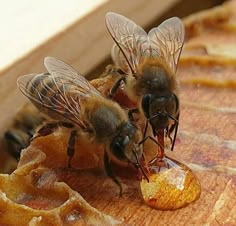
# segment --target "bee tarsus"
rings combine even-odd
[[[105,149],[104,151],[104,166],[106,173],[114,182],[114,183],[118,185],[119,189],[119,195],[121,198],[123,191],[122,186],[119,180],[117,179],[113,173],[113,172],[110,165],[110,160],[108,155]]]
[[[178,113],[176,117],[176,120],[174,120],[174,124],[172,124],[167,133],[167,135],[171,141],[171,151],[173,151],[177,135],[178,128],[179,124],[179,119],[180,113]],[[173,138],[169,135],[173,132],[174,129],[174,134]]]
[[[141,170],[142,173],[146,180],[149,182],[149,180],[148,176],[143,167],[139,167],[143,165],[141,164],[138,156],[136,152],[134,151],[133,150],[134,155],[136,158],[137,162],[136,167]],[[142,156],[144,159],[145,161],[144,155]]]

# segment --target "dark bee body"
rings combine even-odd
[[[176,118],[179,113],[179,105],[177,95],[177,83],[175,77],[167,67],[165,67],[165,64],[157,64],[157,62],[151,58],[144,59],[144,63],[139,66],[137,70],[137,80],[133,92],[136,93],[141,101],[141,105],[140,109],[142,109],[146,118],[148,118],[152,128],[164,129],[167,128],[170,123],[170,119],[167,114]]]
[[[124,84],[123,87],[130,99],[136,102],[141,112],[143,112],[148,121],[151,124],[155,137],[160,130],[166,130],[166,135],[172,140],[170,134],[175,128],[175,132],[171,149],[173,150],[178,127],[179,109],[179,102],[177,93],[177,83],[175,79],[175,75],[178,61],[183,46],[184,38],[184,27],[180,19],[174,17],[167,20],[157,27],[153,28],[147,33],[139,26],[124,16],[114,13],[107,13],[106,18],[106,23],[108,30],[116,44],[112,47],[112,58],[116,65],[120,67],[125,74],[123,78],[118,80],[111,91],[111,97],[115,92],[123,80]]]
[[[144,172],[139,162],[143,149],[139,143],[142,138],[141,130],[133,123],[129,121],[128,117],[122,108],[116,103],[103,97],[100,92],[93,87],[90,83],[73,68],[61,61],[47,56],[44,63],[49,73],[29,75],[21,76],[18,80],[18,85],[21,91],[45,114],[56,121],[46,125],[38,131],[38,136],[44,136],[50,134],[59,126],[63,126],[71,129],[71,135],[69,139],[67,151],[69,158],[68,166],[70,166],[74,151],[75,140],[78,131],[87,134],[87,139],[92,140],[100,144],[104,144],[104,164],[108,175],[121,187],[119,181],[115,178],[110,169],[109,164],[110,158],[115,158],[120,161],[130,163],[139,168]]]
[[[137,70],[136,79],[137,81],[134,87],[136,94],[140,96],[141,97],[144,95],[151,93],[158,96],[165,95],[171,91],[175,91],[177,87],[176,81],[174,76],[170,74],[169,70],[166,68],[161,64],[156,64],[155,60],[147,58],[144,58],[144,63],[139,66]]]
[[[101,142],[103,143],[112,140],[119,132],[122,127],[128,122],[128,118],[125,112],[120,107],[117,103],[106,99],[100,96],[91,96],[88,98],[77,100],[80,105],[80,118],[82,118],[82,124],[80,121],[79,127],[91,137],[94,137],[97,142]],[[70,98],[76,100],[78,96],[78,92],[72,90],[76,90],[78,89],[77,85],[75,88],[72,84],[66,84],[66,82],[61,79],[55,79],[49,76],[49,73],[44,73],[35,76],[26,84],[26,88],[30,91],[33,102],[44,114],[55,120],[66,122],[71,122],[72,118],[70,116],[71,113],[69,108],[61,106],[61,108],[56,111],[54,109],[45,107],[46,105],[61,103],[62,101],[62,94],[57,90],[63,90],[70,93]],[[40,99],[44,104],[39,104],[38,101],[33,101],[38,98],[38,93],[40,93]],[[66,104],[69,105],[69,102]]]
[[[117,112],[116,110],[115,112],[113,108],[110,108],[109,103],[104,104],[104,103],[101,99],[101,101],[96,100],[92,100],[92,102],[91,103],[89,99],[87,104],[86,102],[86,108],[88,120],[91,124],[91,126],[93,129],[94,136],[96,136],[96,139],[101,142],[105,142],[108,138],[112,137],[117,132],[119,127],[129,120],[128,119],[126,115],[123,111]],[[95,102],[96,104],[93,103]]]
[[[6,148],[7,152],[11,154],[14,158],[18,160],[20,158],[21,150],[25,148],[30,144],[30,140],[35,132],[38,126],[41,125],[44,120],[45,120],[39,112],[31,103],[26,103],[28,104],[24,105],[16,115],[12,124],[9,129],[5,132]]]

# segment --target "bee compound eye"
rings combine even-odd
[[[122,148],[119,142],[114,142],[112,145],[112,149],[115,150],[122,150]]]
[[[129,137],[128,136],[124,136],[126,137],[124,138],[122,144],[124,148],[129,142]]]
[[[124,151],[124,146],[120,143],[122,142],[117,141],[113,141],[111,144],[111,146],[110,146],[112,154],[118,159],[123,160],[125,158]]]
[[[151,96],[151,94],[147,94],[143,96],[141,104],[143,110],[146,118],[149,118],[150,116],[149,111]]]

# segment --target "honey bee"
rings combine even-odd
[[[38,126],[45,120],[41,114],[40,116],[38,109],[37,109],[30,103],[25,104],[16,115],[12,124],[10,128],[5,132],[6,150],[9,154],[17,160],[19,160],[21,152],[21,150],[25,148],[30,144],[30,140],[35,132]]]
[[[111,100],[104,98],[100,92],[92,86],[86,78],[81,75],[73,68],[62,61],[52,57],[45,57],[44,64],[49,73],[35,74],[25,75],[18,78],[17,83],[19,88],[24,95],[30,99],[33,104],[45,114],[56,121],[47,124],[38,131],[39,136],[45,136],[53,132],[59,126],[63,126],[71,129],[67,150],[67,154],[69,158],[67,166],[71,167],[71,160],[74,154],[74,150],[75,140],[79,130],[86,134],[88,139],[104,145],[104,165],[107,175],[112,178],[115,183],[120,187],[120,195],[123,191],[120,183],[111,171],[110,165],[110,161],[113,157],[119,161],[130,163],[140,170],[147,177],[143,168],[139,161],[143,151],[142,145],[140,142],[142,138],[142,133],[139,127],[129,120],[125,111],[116,103]]]
[[[166,135],[171,139],[171,149],[173,151],[178,128],[180,111],[179,110],[178,85],[175,76],[178,62],[184,42],[184,37],[185,33],[183,24],[179,18],[175,17],[166,20],[157,27],[153,28],[147,33],[139,26],[132,21],[125,17],[115,13],[110,12],[106,14],[105,20],[108,31],[115,42],[111,54],[114,61],[121,69],[125,73],[123,77],[117,80],[110,92],[111,99],[121,84],[124,90],[132,101],[136,101],[139,110],[143,113],[147,120],[144,134],[147,132],[148,121],[152,128],[154,136],[158,136],[158,133],[164,130]],[[169,135],[174,131],[173,138]],[[137,109],[133,109],[132,112],[137,112]]]

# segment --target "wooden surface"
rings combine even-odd
[[[116,198],[110,189],[105,191],[104,187],[110,187],[104,182],[102,183],[93,176],[93,186],[100,194],[96,196],[86,191],[86,186],[78,188],[80,192],[92,205],[108,214],[124,219],[124,224],[131,225],[223,225],[236,226],[236,122],[236,59],[235,55],[236,25],[236,1],[232,1],[222,7],[220,7],[188,17],[184,21],[186,26],[187,38],[185,46],[180,62],[177,74],[177,77],[180,83],[180,98],[181,104],[180,125],[177,142],[175,149],[175,155],[182,160],[192,168],[199,179],[202,187],[202,193],[200,199],[194,203],[184,208],[174,211],[157,211],[144,205],[140,197],[139,191],[130,189],[122,199]]]

